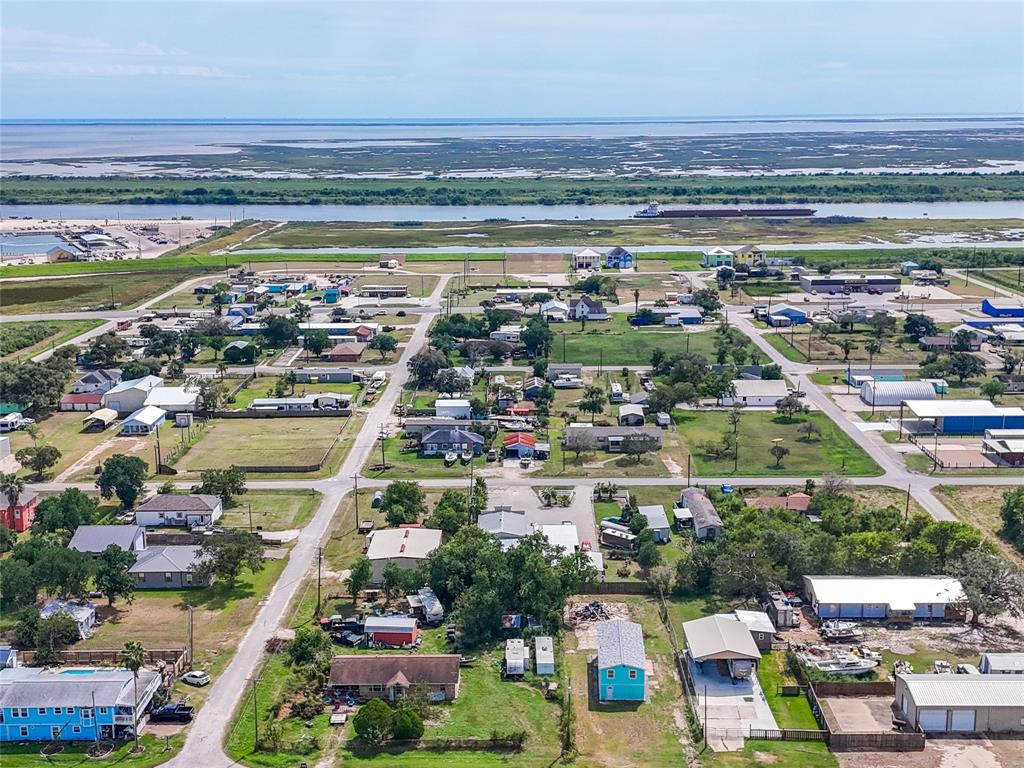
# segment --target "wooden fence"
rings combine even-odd
[[[120,665],[122,649],[66,649],[58,652],[59,664],[64,665],[87,665],[108,666]],[[189,652],[187,648],[177,649],[146,649],[144,658],[147,665],[154,665],[158,662],[162,662],[177,676],[187,669],[190,664]],[[19,651],[20,660],[26,665],[30,665],[34,662],[35,652],[31,650]]]

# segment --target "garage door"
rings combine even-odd
[[[975,721],[976,711],[972,709],[962,709],[960,710],[952,710],[951,727],[951,731],[975,731]]]
[[[919,724],[921,729],[926,732],[942,732],[946,731],[946,710],[919,710]]]

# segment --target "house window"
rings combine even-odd
[[[46,708],[38,708],[38,714],[42,716],[45,716],[47,711]]]
[[[57,715],[61,715],[62,713],[62,708],[60,707],[54,707],[54,714]]]
[[[186,577],[186,583],[188,584],[192,584],[193,582],[193,577],[192,573],[187,573],[185,579]]]
[[[83,708],[81,713],[83,718],[90,719],[94,716],[94,711],[90,708]]]
[[[164,575],[164,579],[165,583],[171,583],[173,574],[169,572],[165,572]]]
[[[26,738],[29,734],[29,730],[27,726],[20,726],[20,735],[22,738]]]
[[[108,714],[108,708],[106,707],[100,707],[99,709],[99,713],[100,715],[104,715]]]
[[[386,687],[383,685],[368,685],[368,691],[372,693],[380,693],[384,691]]]
[[[18,717],[25,718],[29,717],[29,713],[28,708],[21,708],[16,711]]]
[[[145,574],[143,573],[137,573],[137,575],[136,575],[138,583],[142,584],[145,580]]]
[[[78,726],[73,726],[72,728],[72,732],[76,734],[78,734],[81,732],[81,728]]]
[[[637,671],[632,669],[628,671],[628,678],[631,680],[636,680],[637,678]]]
[[[614,670],[609,668],[606,672],[606,678],[610,680],[610,679],[614,679]]]

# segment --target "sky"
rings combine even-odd
[[[497,2],[244,2],[240,0],[135,0],[66,2],[3,0],[0,10],[0,112],[2,119],[247,119],[351,119],[923,115],[1024,114],[1024,2],[1007,2],[842,2],[838,0],[807,2]]]

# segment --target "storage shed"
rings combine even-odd
[[[551,675],[555,674],[555,660],[553,646],[553,638],[548,636],[539,636],[535,638],[535,672],[539,675]]]
[[[895,685],[895,703],[909,725],[927,734],[955,732],[966,733],[1024,733],[1024,683],[1019,676],[990,674],[974,675],[911,674],[897,675]]]
[[[741,679],[750,678],[761,655],[746,625],[734,617],[715,615],[684,622],[682,626],[686,640],[687,652],[696,664],[702,664],[706,661],[726,661],[731,677]]]
[[[869,405],[883,407],[899,406],[903,402],[909,400],[927,401],[938,399],[934,386],[930,383],[923,381],[887,381],[871,380],[863,383],[860,389],[860,399]]]
[[[371,645],[380,645],[398,647],[411,645],[416,642],[418,635],[418,624],[415,618],[400,616],[371,616],[366,618],[364,625],[364,631]]]
[[[1024,675],[1024,653],[1018,652],[1005,652],[1003,653],[988,653],[982,654],[979,667],[981,674],[1009,674]]]
[[[670,528],[668,519],[663,505],[646,505],[638,507],[638,512],[646,518],[648,527],[654,535],[655,541],[663,543],[668,542],[670,537]]]

